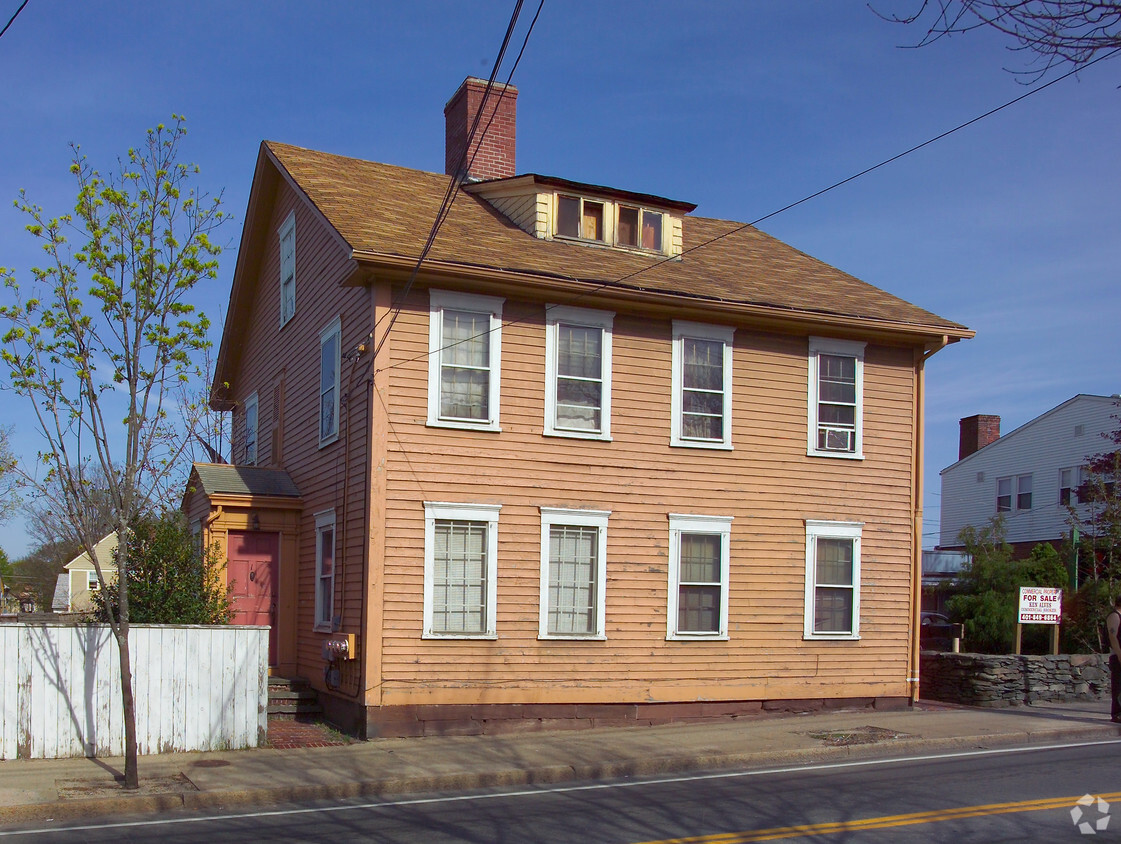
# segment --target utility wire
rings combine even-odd
[[[0,37],[2,37],[7,31],[23,9],[28,4],[29,0],[24,0],[24,2],[20,5],[4,27],[0,32]]]
[[[481,119],[494,86],[494,81],[502,62],[520,13],[523,0],[518,0],[514,10],[498,55],[495,62],[479,107],[474,117],[470,131],[459,161],[451,178],[439,211],[424,247],[401,293],[390,311],[390,321],[381,340],[374,349],[374,358],[376,359],[400,313],[424,261],[433,245],[439,230],[449,213],[464,179],[469,172],[488,132],[503,98],[525,51],[528,41],[543,8],[544,0],[540,0],[537,10],[523,40],[522,46],[510,71],[503,89],[469,160],[466,154],[471,147]],[[384,315],[375,324],[375,330],[383,319]]]
[[[1063,74],[1054,79],[980,115],[962,123],[906,150],[769,213],[740,225],[689,248],[674,256],[664,258],[614,280],[603,282],[562,303],[566,306],[599,292],[606,288],[617,285],[670,262],[677,261],[690,254],[750,228],[832,191],[899,160],[981,121],[1046,89],[1095,64],[1121,53],[1119,47]],[[501,329],[501,325],[471,337],[383,368],[393,368],[425,358],[456,345],[467,342]],[[506,321],[503,325],[514,325],[527,320],[528,316],[522,319]],[[552,308],[562,306],[557,304],[546,307],[546,313]]]

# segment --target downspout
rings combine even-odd
[[[924,427],[925,379],[925,364],[928,359],[950,343],[949,336],[944,336],[933,348],[916,349],[915,360],[915,392],[913,428],[914,433],[913,545],[912,576],[912,616],[910,650],[910,670],[908,680],[910,704],[914,707],[919,695],[920,663],[921,599],[924,456],[925,433]]]

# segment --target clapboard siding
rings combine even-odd
[[[807,457],[807,338],[738,327],[734,341],[732,451],[670,447],[670,320],[618,313],[613,328],[611,443],[544,436],[544,305],[506,300],[502,333],[501,433],[426,428],[428,294],[417,289],[409,297],[394,328],[389,393],[381,702],[388,704],[414,703],[619,701],[673,699],[907,694],[913,544],[914,358],[911,348],[868,346],[865,368],[863,461]],[[423,580],[423,507],[423,500],[499,503],[497,640],[421,640]],[[541,506],[610,510],[606,571],[606,642],[538,641]],[[668,516],[672,512],[732,516],[728,641],[667,642]],[[853,642],[804,641],[805,519],[862,521],[861,640]]]
[[[370,425],[369,356],[341,362],[338,441],[319,447],[320,338],[323,330],[339,317],[343,353],[357,347],[371,330],[371,292],[365,288],[344,287],[340,283],[349,265],[349,254],[315,212],[286,185],[281,185],[269,223],[269,233],[242,346],[241,361],[230,393],[240,402],[256,391],[259,398],[259,463],[286,469],[302,495],[303,509],[299,531],[297,561],[281,560],[281,565],[296,565],[296,617],[284,621],[295,626],[297,672],[319,681],[322,675],[322,634],[314,631],[315,593],[315,513],[334,509],[336,521],[336,574],[334,615],[339,616],[343,631],[359,633],[365,596],[363,579],[369,494],[366,440]],[[279,323],[279,228],[293,210],[296,216],[296,314],[282,328]],[[283,431],[279,453],[273,454],[271,432],[275,424]]]
[[[139,754],[234,749],[260,746],[266,738],[268,628],[244,626],[212,627],[135,625],[129,630]],[[123,755],[119,651],[108,627],[103,625],[11,625],[0,626],[0,642],[4,656],[0,690],[0,759]]]

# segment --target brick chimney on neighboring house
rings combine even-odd
[[[477,127],[475,138],[464,162],[465,167],[475,154],[467,175],[469,182],[510,177],[516,175],[515,162],[516,134],[516,101],[518,92],[517,87],[496,82],[487,98],[486,107]],[[445,173],[453,176],[459,164],[476,114],[480,108],[487,85],[487,81],[468,76],[444,108],[446,128]],[[481,147],[478,141],[486,131]]]
[[[960,419],[959,460],[963,459],[1000,438],[1000,415],[978,415]]]

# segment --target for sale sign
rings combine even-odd
[[[1019,613],[1018,624],[1047,624],[1056,625],[1060,623],[1061,613],[1062,590],[1057,588],[1021,587],[1019,599]]]

